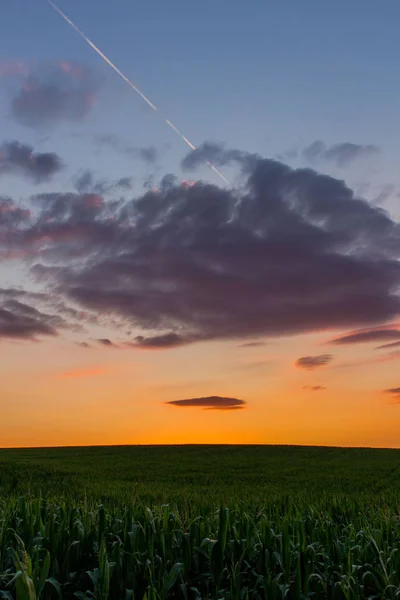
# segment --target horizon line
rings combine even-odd
[[[100,444],[78,445],[71,445],[31,446],[16,446],[0,447],[0,451],[17,450],[41,450],[74,449],[107,448],[145,448],[153,447],[157,448],[200,447],[259,447],[282,448],[303,448],[326,449],[363,450],[400,450],[400,446],[354,446],[302,444],[296,444],[284,443],[280,444],[266,443],[174,443],[159,443],[144,443],[142,444]]]

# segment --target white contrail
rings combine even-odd
[[[125,75],[117,67],[73,22],[63,13],[61,9],[52,2],[52,0],[47,0],[48,2],[60,15],[89,45],[127,84],[144,100],[153,111],[158,112],[157,108],[143,92]],[[196,146],[189,141],[188,138],[183,135],[176,126],[167,119],[163,118],[164,122],[193,150],[196,150]],[[206,164],[228,185],[229,181],[225,177],[212,163],[205,159],[204,158]]]

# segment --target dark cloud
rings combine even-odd
[[[246,401],[240,399],[214,396],[209,397],[195,398],[178,400],[166,402],[166,404],[184,408],[185,407],[195,407],[210,410],[233,410],[242,409],[246,406]]]
[[[57,335],[57,328],[64,324],[61,318],[56,315],[50,315],[42,312],[34,307],[16,300],[11,299],[7,300],[0,300],[0,339],[19,339],[32,340],[39,336],[53,336]]]
[[[12,287],[13,288],[0,288],[0,307],[2,311],[2,323],[0,337],[8,338],[35,339],[35,335],[54,335],[66,331],[81,333],[87,324],[98,324],[97,316],[68,305],[60,296],[45,292],[32,291],[28,289]]]
[[[135,346],[146,349],[160,349],[173,348],[185,345],[196,340],[191,340],[186,337],[183,337],[176,333],[172,332],[164,334],[151,337],[137,336],[135,339]]]
[[[106,208],[103,197],[99,194],[93,193],[73,194],[75,193],[44,193],[32,197],[32,201],[40,213],[36,225],[49,225],[49,231],[53,225],[82,225],[93,222],[100,217],[104,217]]]
[[[303,158],[310,162],[314,162],[319,160],[323,160],[334,164],[338,167],[346,167],[356,160],[371,157],[376,155],[381,151],[376,145],[365,145],[346,142],[327,146],[322,140],[317,140],[302,151]]]
[[[305,356],[300,358],[296,360],[295,364],[299,369],[313,370],[317,368],[323,367],[329,364],[333,360],[333,356],[329,354],[320,354],[322,355],[309,356]]]
[[[115,345],[110,339],[106,338],[101,338],[96,341],[101,345],[109,347],[114,347]]]
[[[327,389],[325,386],[320,385],[308,386],[307,385],[302,388],[303,389],[309,391],[317,392],[319,391],[323,391]]]
[[[24,125],[35,128],[40,128],[52,126],[62,122],[78,122],[88,115],[96,101],[97,94],[99,89],[99,81],[92,71],[88,68],[78,64],[64,61],[42,64],[38,64],[23,76],[18,87],[15,91],[12,99],[11,108],[12,116],[19,122]]]
[[[105,148],[111,148],[117,152],[126,156],[141,160],[149,165],[154,165],[159,158],[159,151],[154,147],[139,147],[132,145],[125,141],[115,134],[95,134],[93,138],[96,145],[99,149]]]
[[[106,207],[102,195],[91,193],[84,194],[64,193],[45,193],[31,197],[32,215],[30,222],[20,227],[8,228],[5,237],[8,247],[13,248],[13,253],[22,252],[26,258],[32,260],[39,255],[44,259],[47,257],[53,261],[57,259],[68,260],[80,256],[85,259],[85,254],[93,244],[105,239],[105,229],[109,228],[106,217],[109,206],[113,207],[112,203]],[[40,267],[35,274],[40,278]],[[103,221],[99,220],[101,214]]]
[[[91,347],[89,343],[85,342],[78,342],[77,345],[81,347],[86,349]]]
[[[252,337],[283,336],[315,331],[364,327],[390,321],[400,314],[399,288],[400,284],[400,226],[384,211],[355,196],[343,181],[305,169],[293,169],[276,161],[214,146],[211,150],[217,166],[234,163],[241,169],[242,184],[236,189],[225,189],[199,182],[192,186],[182,186],[172,179],[164,186],[128,201],[108,202],[96,193],[43,194],[32,199],[36,214],[31,223],[13,227],[12,238],[13,249],[33,252],[37,263],[32,271],[42,283],[48,284],[58,296],[96,314],[116,319],[141,336],[130,345],[166,348],[202,340],[241,339],[244,343]],[[210,144],[196,150],[196,160],[209,158]]]
[[[238,347],[244,348],[261,347],[266,345],[265,342],[258,341],[254,341],[252,342],[248,342],[241,344],[238,345]]]
[[[338,345],[344,345],[390,340],[400,340],[400,330],[398,329],[387,327],[376,327],[365,330],[365,329],[348,333],[337,338],[332,339],[327,343]]]
[[[0,288],[0,298],[7,300],[11,299],[11,300],[24,298],[26,302],[27,301],[45,301],[50,297],[44,292],[35,292],[26,290],[21,287],[13,287],[11,288]]]
[[[63,166],[60,158],[54,153],[41,153],[35,152],[31,146],[14,141],[4,143],[0,147],[0,176],[4,174],[14,174],[21,175],[28,178],[35,183],[39,183],[50,180],[56,174],[60,172]]]

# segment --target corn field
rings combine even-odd
[[[160,600],[171,598],[186,600],[225,599],[235,600],[370,599],[400,599],[400,516],[399,453],[387,451],[364,451],[313,449],[288,449],[276,447],[263,449],[211,448],[128,449],[50,450],[0,451],[0,598],[24,600],[65,598],[77,600]]]
[[[294,505],[275,505],[252,512],[240,506],[223,507],[203,513],[195,513],[195,507],[185,506],[182,510],[166,505],[150,508],[134,505],[107,511],[104,506],[56,504],[40,499],[22,498],[1,508],[0,523],[0,596],[10,599],[56,598],[150,600],[171,598],[194,599],[294,599],[309,598],[346,599],[369,598],[400,598],[400,519],[396,507],[357,504],[334,499],[326,506],[299,508]]]

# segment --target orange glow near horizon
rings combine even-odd
[[[333,360],[329,365],[309,371],[294,367],[296,357],[319,353],[321,334],[265,343],[263,347],[241,348],[233,342],[197,344],[162,352],[144,352],[132,349],[121,350],[104,347],[85,349],[55,340],[39,343],[34,354],[30,343],[10,343],[7,347],[5,375],[1,383],[1,399],[7,399],[7,409],[4,414],[0,447],[13,447],[155,444],[273,444],[399,447],[400,404],[383,390],[396,384],[396,360],[381,362],[378,352],[374,363],[370,346],[335,348]],[[247,403],[245,410],[209,410],[168,405],[170,400],[215,396],[244,399]],[[357,362],[371,360],[369,370],[361,377]],[[23,379],[18,373],[21,362],[27,365]]]

